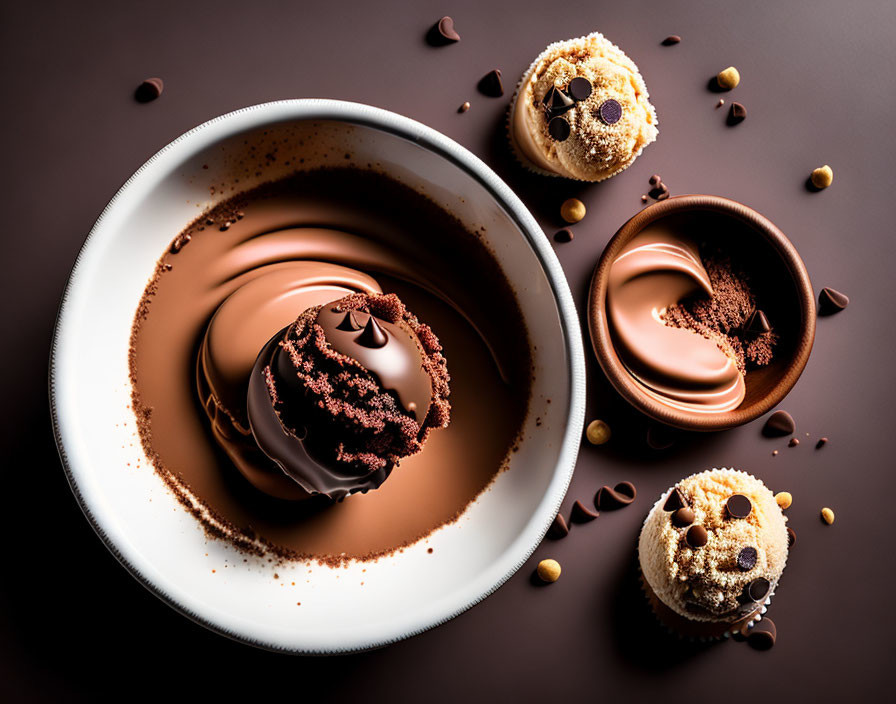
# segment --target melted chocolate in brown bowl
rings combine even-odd
[[[513,290],[483,241],[430,199],[376,171],[357,168],[321,168],[298,173],[237,194],[204,213],[173,240],[146,288],[132,330],[130,361],[133,400],[145,452],[158,472],[186,508],[199,518],[208,532],[253,552],[271,552],[282,558],[317,559],[327,562],[378,557],[410,544],[458,518],[504,467],[519,440],[531,398],[531,351],[525,324]],[[290,501],[290,494],[264,485],[269,465],[246,443],[228,443],[245,418],[245,394],[250,371],[264,344],[305,310],[357,292],[394,294],[439,336],[451,377],[451,423],[431,434],[421,452],[402,460],[378,489],[351,495],[337,503],[316,500]],[[234,417],[222,417],[207,405],[213,394]]]

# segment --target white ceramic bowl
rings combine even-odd
[[[564,274],[543,232],[517,196],[476,156],[435,130],[394,113],[362,105],[330,100],[292,100],[249,107],[209,121],[175,140],[144,164],[119,191],[99,217],[76,261],[59,313],[50,366],[51,405],[57,444],[70,485],[89,521],[110,550],[141,583],[183,614],[224,635],[264,648],[303,653],[335,653],[379,647],[443,623],[491,594],[523,564],[543,537],[559,507],[573,472],[583,424],[585,397],[585,367],[578,318]],[[348,147],[358,162],[376,163],[391,176],[421,190],[466,223],[486,224],[487,240],[517,291],[531,336],[536,343],[533,411],[527,422],[531,432],[537,414],[543,424],[523,442],[510,467],[468,508],[461,520],[434,533],[428,541],[432,556],[421,543],[391,557],[338,570],[315,565],[276,566],[243,556],[226,543],[207,539],[197,521],[184,511],[151,468],[136,435],[127,364],[129,334],[136,307],[156,261],[173,237],[204,208],[229,195],[209,187],[229,180],[251,154],[262,154],[272,141],[281,142],[277,160],[267,163],[258,179],[243,179],[240,188],[290,172],[300,156],[307,165],[342,159]]]

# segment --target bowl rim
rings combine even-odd
[[[272,651],[305,654],[329,654],[365,651],[394,643],[445,623],[495,592],[527,561],[543,539],[561,505],[573,475],[584,423],[586,399],[586,367],[581,329],[571,290],[555,253],[541,227],[517,195],[488,165],[460,144],[431,127],[391,111],[359,103],[332,99],[304,98],[268,102],[244,107],[211,119],[182,134],[149,158],[120,188],[99,215],[79,251],[66,284],[57,313],[50,354],[48,379],[51,420],[56,445],[67,481],[88,522],[112,554],[137,581],[173,609],[210,630],[243,643]],[[66,336],[74,314],[71,300],[89,260],[99,255],[100,233],[113,212],[127,201],[136,183],[156,177],[166,165],[180,163],[213,142],[269,123],[327,120],[373,128],[415,143],[452,163],[474,179],[505,212],[531,246],[555,298],[566,350],[569,400],[565,413],[565,424],[554,470],[545,492],[534,511],[541,521],[531,521],[500,557],[500,577],[491,581],[483,590],[460,589],[428,612],[404,632],[352,643],[347,646],[314,649],[252,636],[251,629],[220,622],[220,615],[210,608],[204,614],[178,601],[153,580],[154,570],[134,551],[126,555],[116,544],[111,524],[89,486],[79,486],[77,466],[83,466],[85,459],[68,450],[76,448],[74,423],[67,418],[65,393],[58,382],[60,365],[66,354]]]
[[[795,385],[806,365],[814,342],[816,319],[814,292],[807,270],[795,247],[775,224],[752,208],[731,199],[712,195],[689,194],[672,197],[649,205],[624,223],[609,241],[594,270],[588,296],[587,322],[594,351],[600,366],[616,390],[632,405],[650,418],[681,429],[708,432],[727,429],[752,421],[778,405]],[[780,380],[766,396],[745,409],[737,408],[728,412],[707,414],[674,409],[650,397],[633,378],[617,355],[611,339],[605,306],[609,269],[621,249],[648,225],[671,214],[701,210],[715,212],[735,218],[750,226],[778,252],[794,280],[801,313],[801,329],[793,355]]]

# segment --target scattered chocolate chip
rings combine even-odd
[[[732,126],[740,123],[745,120],[747,113],[746,109],[740,102],[732,102],[729,111],[727,122],[729,126]]]
[[[162,94],[164,87],[163,79],[156,77],[152,77],[144,80],[137,88],[134,95],[135,99],[141,103],[148,103],[158,98]]]
[[[671,46],[677,44],[681,42],[681,37],[677,35],[670,35],[661,42],[663,46]]]
[[[788,443],[788,447],[792,448],[797,446],[800,444],[800,440],[798,438],[792,437]]]
[[[739,569],[745,572],[753,569],[758,559],[758,553],[755,547],[746,547],[741,549],[737,557],[737,565]]]
[[[730,517],[740,519],[747,518],[750,514],[752,510],[752,504],[748,498],[741,494],[734,494],[726,501],[726,510]]]
[[[610,125],[614,124],[620,120],[622,116],[622,105],[616,100],[611,98],[603,102],[599,108],[599,114],[602,121],[607,124]]]
[[[849,303],[849,299],[847,295],[825,286],[819,294],[819,314],[826,316],[832,315],[845,309]]]
[[[675,486],[670,493],[664,505],[663,510],[666,511],[675,511],[683,507],[687,506],[687,501],[683,493]]]
[[[720,98],[717,104],[716,105],[716,109],[720,108],[721,107],[725,104],[725,100],[721,98]]]
[[[490,97],[500,97],[504,95],[501,71],[498,69],[494,69],[480,79],[478,86],[479,90],[484,94]]]
[[[210,218],[206,218],[205,223],[206,225],[210,226],[214,224],[214,220],[213,219],[209,217]]]
[[[685,506],[678,509],[673,512],[671,518],[672,523],[675,527],[682,528],[689,526],[695,521],[695,512],[689,507]]]
[[[744,332],[750,336],[757,337],[770,331],[771,327],[769,322],[766,316],[762,310],[756,309],[750,316],[744,326]]]
[[[759,602],[765,599],[770,589],[770,583],[766,578],[760,577],[747,584],[745,588],[745,594],[752,602]]]
[[[655,199],[660,200],[664,198],[669,196],[669,189],[664,183],[660,182],[650,190],[649,195]]]
[[[555,540],[565,538],[569,533],[569,529],[567,524],[562,515],[557,514],[554,519],[547,533],[548,537]]]
[[[559,116],[565,113],[575,107],[575,102],[567,93],[553,85],[547,92],[542,102],[544,108],[548,119]]]
[[[566,243],[572,241],[574,238],[574,234],[571,229],[567,228],[562,228],[555,233],[554,236],[555,241],[559,243]]]
[[[226,221],[220,226],[219,230],[222,231],[226,231],[232,226],[232,222],[230,221]]]
[[[548,130],[551,137],[558,142],[563,142],[569,137],[571,130],[569,123],[564,117],[553,117],[548,124]]]
[[[355,338],[355,342],[364,347],[375,349],[384,347],[388,341],[388,337],[373,315],[371,315],[368,320],[363,330],[359,336]]]
[[[763,428],[763,434],[769,437],[779,437],[792,434],[795,430],[795,422],[791,415],[785,411],[780,410],[774,412],[767,420]]]
[[[670,194],[668,190],[659,194],[656,198],[657,201],[662,201],[669,198]]]
[[[641,198],[641,202],[645,204],[648,200],[648,196],[646,194],[642,194]]]
[[[656,424],[652,424],[647,428],[646,441],[650,449],[659,450],[664,450],[673,446],[675,442],[675,432],[667,426]]]
[[[183,248],[191,239],[191,235],[183,233],[177,236],[172,242],[170,246],[169,250],[172,254],[176,254],[180,252]]]
[[[592,84],[585,77],[576,77],[570,81],[567,87],[567,90],[569,94],[575,101],[580,102],[588,99],[592,93],[593,89]]]
[[[662,182],[662,177],[658,174],[653,174],[649,180],[649,184],[654,187],[659,186]]]
[[[572,522],[579,523],[589,522],[597,518],[599,514],[590,510],[579,501],[576,501],[573,505],[571,512],[570,519]]]
[[[771,452],[772,456],[777,456],[779,453],[778,449]]]
[[[624,481],[615,485],[613,489],[606,485],[600,488],[596,493],[594,500],[594,504],[598,510],[615,510],[631,504],[635,500],[637,492],[635,486],[630,482]]]
[[[458,109],[459,114],[460,113],[464,113],[470,109],[471,105],[469,101],[464,101],[466,102],[462,103]]]
[[[787,529],[788,539],[788,547],[793,547],[796,541],[796,533],[792,528],[788,527]]]
[[[821,448],[828,442],[828,438],[826,437],[822,437],[817,441],[816,445],[816,449],[820,449]]]
[[[356,331],[361,329],[362,327],[355,318],[353,311],[348,311],[345,315],[340,323],[336,327],[337,330],[346,331]]]
[[[752,626],[746,634],[748,644],[755,649],[760,650],[767,650],[773,647],[776,641],[776,628],[774,622],[768,618],[764,618]]]
[[[455,28],[454,21],[450,16],[445,16],[438,21],[437,28],[440,35],[447,42],[455,42],[460,41],[460,36]]]
[[[693,525],[687,532],[685,536],[686,543],[693,548],[697,548],[705,546],[708,541],[708,531],[701,525]]]

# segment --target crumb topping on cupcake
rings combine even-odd
[[[651,104],[645,83],[633,61],[598,32],[586,36],[551,44],[535,60],[520,82],[511,111],[510,128],[512,142],[519,156],[536,171],[587,181],[601,181],[627,168],[648,144],[655,141],[658,132],[656,112]]]

